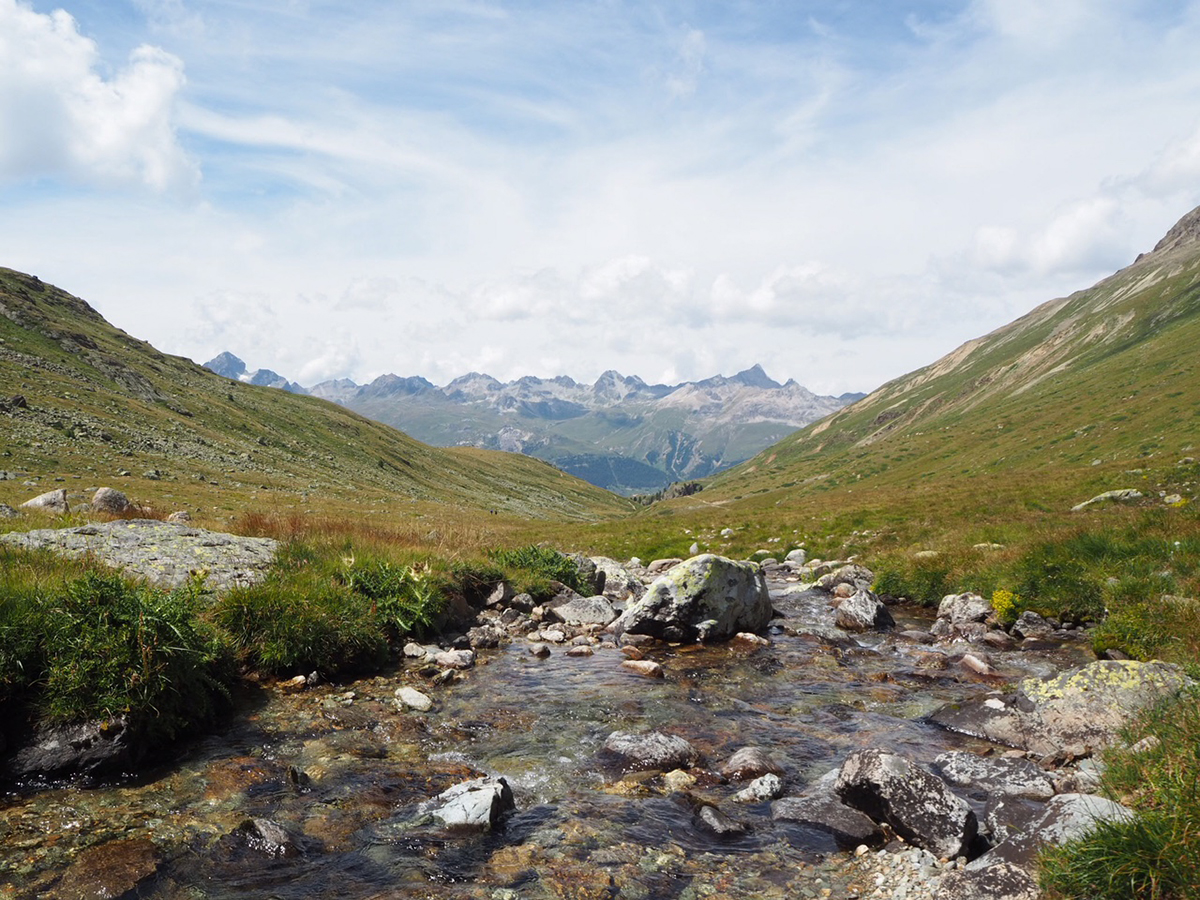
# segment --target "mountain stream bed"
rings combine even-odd
[[[937,706],[997,689],[997,677],[981,677],[954,663],[954,648],[931,648],[892,634],[837,635],[826,593],[786,591],[783,583],[770,584],[778,612],[766,646],[657,647],[647,656],[663,664],[665,679],[648,679],[620,666],[625,657],[615,648],[577,659],[560,647],[540,660],[522,638],[500,649],[481,651],[477,667],[439,686],[421,677],[416,663],[402,663],[383,676],[288,694],[271,685],[249,690],[221,731],[184,747],[175,761],[129,780],[92,786],[62,785],[15,791],[0,801],[0,897],[92,898],[363,898],[419,897],[481,900],[858,897],[850,855],[820,831],[771,817],[770,803],[734,803],[731,796],[744,786],[703,776],[685,791],[671,791],[660,775],[617,772],[605,766],[601,747],[612,731],[659,731],[683,737],[702,753],[701,769],[714,770],[743,746],[765,748],[784,769],[785,795],[797,792],[859,747],[883,746],[925,763],[949,749],[987,750],[988,744],[938,729],[924,720]],[[483,774],[501,776],[512,786],[517,808],[498,829],[484,833],[449,832],[429,811],[429,800],[453,785]],[[1005,680],[1050,673],[1091,659],[1084,644],[1070,642],[1033,651],[988,652],[992,665]],[[744,834],[720,837],[703,828],[695,812],[708,803],[749,827]],[[433,710],[413,713],[395,700],[395,690],[408,684],[433,697]],[[927,610],[893,609],[898,630],[929,627]],[[276,846],[246,825],[256,819],[277,824],[289,838]],[[917,665],[931,650],[948,654],[945,669]]]

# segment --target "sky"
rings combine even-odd
[[[348,376],[361,384],[388,372],[444,383],[473,370],[502,378],[567,375],[587,383],[608,369],[668,384],[762,365],[777,381],[792,378],[821,394],[870,390],[1018,317],[1042,302],[1084,288],[1133,261],[1200,200],[1200,3],[1187,0],[541,0],[59,0],[0,0],[0,265],[34,274],[85,299],[115,325],[165,351],[202,362],[225,350],[306,385]]]

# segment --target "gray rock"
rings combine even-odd
[[[709,804],[705,804],[700,807],[695,816],[697,824],[704,830],[721,837],[730,837],[745,834],[749,829],[746,824],[731,818],[716,807]]]
[[[505,630],[497,626],[489,624],[470,628],[466,635],[472,649],[486,649],[495,648],[508,641],[508,635]]]
[[[605,577],[604,595],[617,604],[622,606],[628,601],[637,599],[645,593],[645,585],[624,566],[615,560],[605,557],[591,557],[592,561],[598,570],[604,573]]]
[[[838,606],[835,613],[835,622],[837,626],[848,631],[861,632],[871,630],[881,630],[895,626],[895,622],[889,611],[872,591],[865,589],[860,589],[852,596],[843,600]]]
[[[954,594],[945,596],[939,605],[937,615],[938,619],[948,619],[952,625],[961,625],[967,623],[983,622],[994,613],[992,603],[978,594],[969,592],[960,594]]]
[[[502,606],[506,605],[512,600],[515,595],[512,588],[505,582],[500,582],[493,590],[485,601],[486,607]]]
[[[802,548],[797,548],[789,552],[785,558],[785,563],[791,564],[795,566],[804,566],[807,560],[807,551]]]
[[[731,758],[721,765],[718,770],[721,775],[733,781],[742,781],[751,780],[767,774],[782,775],[784,770],[764,749],[754,746],[747,746],[736,751]]]
[[[1135,489],[1121,489],[1104,492],[1076,505],[1071,508],[1071,512],[1078,512],[1093,506],[1107,503],[1124,502],[1132,502],[1143,498],[1143,494]]]
[[[1050,638],[1055,629],[1045,618],[1033,611],[1027,610],[1021,614],[1013,625],[1011,630],[1013,635],[1023,639],[1046,640]]]
[[[127,719],[122,716],[113,719],[99,720],[64,726],[39,726],[30,740],[24,743],[3,765],[4,775],[12,780],[38,776],[47,777],[66,774],[102,774],[127,769],[140,761],[145,754],[129,728]]]
[[[580,553],[576,553],[570,557],[576,566],[580,583],[588,589],[593,596],[604,592],[606,580],[606,572],[598,567],[594,561]]]
[[[1046,800],[1054,795],[1054,787],[1049,778],[1041,768],[1028,759],[984,757],[965,751],[951,751],[936,757],[935,763],[946,781],[956,787],[991,794],[1009,795],[1023,798]]]
[[[850,849],[863,845],[873,846],[882,843],[883,834],[878,824],[858,810],[845,805],[835,791],[840,770],[835,769],[813,782],[799,795],[778,800],[771,805],[772,819],[792,821],[830,834],[841,848]]]
[[[757,565],[705,553],[677,566],[654,582],[643,597],[627,609],[614,623],[614,632],[619,636],[626,633],[650,635],[663,640],[683,642],[725,640],[742,631],[757,632],[766,627],[773,613],[765,578]]]
[[[875,578],[873,571],[859,564],[845,564],[833,571],[823,575],[817,579],[816,586],[824,591],[831,591],[839,584],[850,584],[856,591],[867,590],[873,585]]]
[[[456,785],[436,797],[433,802],[436,806],[432,813],[449,828],[483,831],[490,831],[500,823],[505,814],[515,809],[515,803],[512,791],[504,778],[484,777]]]
[[[59,489],[46,492],[22,503],[20,508],[59,514],[69,513],[70,509],[67,498],[67,493],[65,489]]]
[[[255,818],[243,822],[236,830],[246,841],[251,849],[268,856],[280,858],[289,858],[301,855],[301,849],[295,838],[281,824],[265,818]]]
[[[1176,666],[1160,662],[1102,660],[1065,672],[1046,680],[1027,678],[1020,683],[1015,693],[944,706],[933,714],[931,720],[945,728],[1043,755],[1051,755],[1068,751],[1075,756],[1088,756],[1112,742],[1120,728],[1138,711],[1194,683]]]
[[[1059,845],[1083,837],[1099,823],[1106,821],[1128,821],[1133,818],[1133,812],[1122,805],[1098,796],[1074,793],[1056,795],[1045,806],[1041,815],[1022,832],[1014,832],[970,865],[968,869],[985,869],[998,863],[1008,863],[1032,872],[1038,854],[1047,844]]]
[[[88,555],[128,574],[142,577],[162,587],[178,587],[195,575],[203,575],[206,587],[219,592],[240,585],[247,585],[262,580],[272,564],[279,543],[271,539],[244,537],[151,520],[133,518],[64,529],[45,529],[0,535],[0,541],[27,549],[47,549],[70,556]]]
[[[16,518],[20,516],[20,513],[8,504],[0,503],[0,518]]]
[[[184,510],[179,511],[174,511],[168,515],[166,521],[170,523],[184,524],[192,522],[192,516],[188,511]]]
[[[658,575],[663,573],[683,562],[681,558],[666,558],[654,560],[647,566],[648,573],[652,575]]]
[[[937,856],[951,858],[963,855],[976,836],[978,825],[974,812],[966,802],[952,793],[941,779],[919,768],[900,755],[874,748],[854,751],[842,765],[835,790],[846,805],[856,808],[878,822],[888,824],[909,843],[928,850]]]
[[[940,880],[936,894],[939,900],[1039,900],[1041,895],[1034,877],[1023,869],[1008,863],[998,862],[981,868],[955,871],[946,875]]]
[[[475,653],[470,650],[449,650],[440,652],[433,656],[433,662],[443,668],[456,669],[469,669],[475,665]]]
[[[700,756],[693,746],[681,737],[656,732],[650,732],[638,734],[618,731],[610,734],[603,746],[603,752],[616,758],[623,771],[667,770],[692,767]]]
[[[756,803],[776,799],[782,794],[784,787],[783,780],[776,774],[769,773],[756,778],[745,788],[733,795],[732,800],[739,803]]]
[[[107,487],[99,487],[93,496],[91,503],[92,510],[96,512],[118,515],[128,512],[133,507],[127,496],[121,491]]]
[[[395,698],[406,707],[417,711],[424,712],[431,710],[434,704],[432,699],[420,691],[408,686],[403,686],[395,690]]]
[[[572,626],[597,625],[606,626],[617,618],[617,613],[607,599],[603,596],[572,599],[561,605],[549,609],[551,617],[562,623]]]

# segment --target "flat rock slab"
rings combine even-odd
[[[945,728],[1044,755],[1070,750],[1075,756],[1090,755],[1113,741],[1120,728],[1139,710],[1169,696],[1192,683],[1179,667],[1167,663],[1103,660],[1065,672],[1049,679],[1023,679],[1015,693],[943,708],[934,713],[932,720]]]
[[[67,529],[44,529],[0,535],[0,542],[31,550],[44,549],[70,556],[91,555],[130,576],[141,577],[159,586],[171,588],[183,585],[192,575],[203,575],[208,588],[219,592],[257,582],[264,577],[274,558],[279,542],[268,538],[245,537],[191,527],[184,524],[144,519],[135,519],[91,524]]]

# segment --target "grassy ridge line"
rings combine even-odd
[[[14,271],[0,268],[0,399],[24,396],[26,407],[8,406],[0,447],[2,468],[50,478],[85,474],[108,482],[120,470],[134,471],[128,492],[151,502],[209,508],[216,499],[223,513],[276,504],[378,505],[392,514],[412,512],[411,504],[449,504],[465,509],[504,511],[514,516],[589,518],[628,511],[625,501],[569,477],[547,465],[508,454],[441,451],[328,402],[230,381],[177,357],[169,356],[109,325],[82,300]],[[31,495],[28,486],[0,480],[0,500],[15,504]],[[139,478],[141,472],[158,469],[161,478]]]

